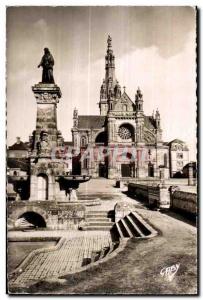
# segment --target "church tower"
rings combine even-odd
[[[100,111],[100,115],[105,116],[106,116],[109,111],[113,110],[114,106],[116,102],[121,96],[121,88],[118,81],[116,80],[115,73],[115,57],[113,53],[112,44],[112,39],[109,35],[107,41],[107,52],[105,58],[105,79],[103,79],[103,81],[100,92],[100,100],[99,105]]]

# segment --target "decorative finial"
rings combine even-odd
[[[127,87],[123,86],[124,92],[125,93],[126,88]]]
[[[108,44],[108,48],[111,48],[112,46],[111,41],[112,43],[112,39],[110,35],[108,35],[107,44]]]

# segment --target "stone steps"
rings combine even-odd
[[[156,235],[157,233],[154,229],[135,212],[131,212],[130,214],[121,219],[117,222],[116,221],[116,226],[119,236],[121,239],[126,238],[136,237],[137,238],[146,238],[153,235]]]
[[[93,230],[98,231],[105,231],[105,230],[109,231],[112,227],[112,225],[108,226],[107,225],[103,226],[97,225],[93,225],[91,226],[87,225],[83,227],[82,226],[82,230],[86,230],[90,231],[88,230],[95,231]]]
[[[94,222],[96,221],[92,222],[88,222],[88,225],[91,226],[108,226],[112,227],[114,223],[109,221],[105,221],[101,222],[102,221],[98,222]]]
[[[98,217],[92,216],[90,217],[89,215],[88,220],[90,222],[111,222],[111,219],[110,218],[102,217]]]
[[[86,225],[82,227],[82,230],[110,230],[114,224],[114,222],[112,222],[112,218],[113,216],[112,211],[108,211],[96,210],[94,211],[87,211],[86,216]]]

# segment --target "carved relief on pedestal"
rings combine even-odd
[[[43,93],[37,93],[36,92],[35,97],[37,101],[37,103],[57,103],[59,102],[58,95],[55,93],[49,93],[45,92]]]

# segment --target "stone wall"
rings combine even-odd
[[[174,191],[174,193],[171,193],[171,208],[175,210],[178,210],[182,212],[191,214],[192,215],[197,215],[197,195],[194,193],[185,192],[181,191]]]
[[[28,202],[30,201],[20,201],[18,202],[8,203],[7,210],[8,228],[12,229],[16,227],[16,221],[23,216],[24,213],[35,213],[41,216],[44,220],[46,224],[46,228],[51,229],[57,230],[74,229],[78,229],[82,224],[85,220],[85,206],[80,204],[70,203],[59,203],[51,201],[44,201],[40,202],[36,201]]]
[[[147,201],[148,205],[151,207],[156,207],[164,209],[165,208],[169,208],[170,206],[170,194],[167,187],[166,187],[161,184],[148,185],[132,183],[128,183],[128,191],[130,195],[136,196],[139,200],[143,200]]]
[[[151,183],[150,185],[145,184],[129,183],[128,186],[128,193],[133,196],[138,198],[138,200],[145,200],[149,206],[153,207],[153,206],[161,208],[169,208],[183,212],[193,215],[197,215],[197,195],[194,193],[185,192],[179,190],[179,187],[172,186],[170,187],[165,187],[160,184],[155,184]]]

